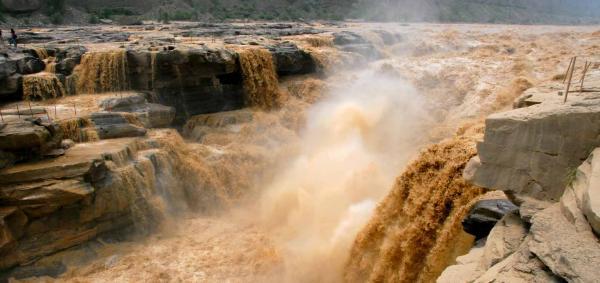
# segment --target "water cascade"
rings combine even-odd
[[[282,101],[282,94],[279,89],[278,80],[272,56],[268,50],[260,48],[248,48],[239,50],[239,58],[244,80],[244,89],[246,93],[246,97],[247,103],[251,106],[255,106],[264,109],[271,109],[279,107]]]
[[[56,98],[61,97],[67,95],[64,87],[60,80],[54,74],[50,73],[43,72],[41,73],[23,76],[23,98],[26,100],[43,100]]]
[[[74,74],[77,79],[76,88],[77,94],[113,92],[129,90],[130,87],[127,73],[128,69],[126,52],[122,50],[106,52],[92,52],[84,54],[81,61],[81,64],[76,67]]]
[[[473,200],[483,193],[482,189],[467,184],[462,177],[462,172],[469,159],[476,154],[473,140],[458,137],[429,147],[419,156],[397,180],[391,192],[376,210],[375,215],[357,237],[345,268],[344,278],[346,282],[434,282],[444,268],[453,263],[456,257],[467,252],[473,244],[473,237],[463,232],[461,222],[468,211]]]
[[[45,65],[45,70],[43,71],[50,73],[55,73],[56,71],[56,61],[55,63],[56,58],[49,55],[46,49],[38,47],[34,47],[33,49],[40,60],[44,61]]]
[[[344,263],[356,234],[368,220],[377,202],[384,197],[396,175],[416,151],[426,137],[423,133],[429,122],[428,114],[423,110],[425,101],[411,86],[398,78],[385,75],[372,70],[368,70],[351,76],[352,80],[331,91],[329,95],[308,110],[306,125],[301,133],[298,153],[279,166],[273,180],[262,188],[266,192],[260,201],[263,224],[280,243],[285,260],[285,281],[296,282],[301,278],[303,282],[340,282]]]

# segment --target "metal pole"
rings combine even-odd
[[[18,119],[20,120],[20,111],[18,103],[16,106],[17,108]]]
[[[33,119],[33,113],[30,101],[28,101],[28,104],[30,112],[30,115]]]
[[[563,84],[565,84],[570,71],[571,71],[571,68],[573,64],[573,61],[575,57],[572,57],[570,60],[570,62],[563,79]]]
[[[576,58],[578,57],[573,57],[573,63],[570,74],[569,75],[568,81],[565,93],[564,103],[568,102],[567,101],[570,88],[571,82],[573,75],[576,64]]]
[[[0,108],[0,117],[2,120],[3,123],[4,121],[4,119],[2,114],[2,110]]]
[[[74,108],[75,118],[77,116],[76,103],[74,103]]]
[[[54,112],[55,116],[55,119],[58,120],[57,115],[57,107],[55,103],[54,108],[54,110],[55,114]]]
[[[583,87],[586,74],[588,70],[592,63],[590,61],[589,63],[586,61],[582,76],[581,81],[580,89],[580,93],[583,93]]]

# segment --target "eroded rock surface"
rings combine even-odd
[[[487,118],[484,141],[478,144],[478,158],[469,164],[476,169],[474,174],[464,176],[479,186],[502,190],[511,194],[524,195],[541,200],[558,201],[568,181],[569,174],[585,160],[593,149],[600,144],[600,100],[590,96],[590,100],[573,101],[566,103],[545,103],[492,115]]]

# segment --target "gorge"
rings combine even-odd
[[[319,23],[148,23],[138,26],[107,25],[20,29],[20,48],[3,48],[0,55],[0,281],[137,282],[471,282],[594,281],[599,256],[595,150],[599,142],[596,67],[591,68],[585,92],[570,94],[566,105],[559,94],[570,57],[576,55],[594,61],[600,48],[599,29],[593,26],[510,26],[475,24]],[[473,216],[483,201],[514,203],[518,208],[499,214],[483,237],[466,233],[463,220]]]

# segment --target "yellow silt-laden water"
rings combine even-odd
[[[269,109],[278,108],[281,104],[283,95],[279,89],[278,79],[271,53],[268,50],[259,48],[238,49],[240,62],[244,79],[244,89],[246,93],[246,100],[249,105],[268,110]]]
[[[77,79],[76,86],[77,94],[89,94],[111,92],[129,90],[130,86],[127,74],[127,63],[126,52],[122,50],[105,52],[91,52],[83,55],[80,65],[75,68],[74,74]]]
[[[24,100],[43,100],[56,98],[61,97],[66,95],[65,89],[62,83],[54,74],[42,72],[44,73],[40,73],[31,75],[27,75],[23,77],[23,96]]]

